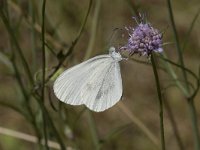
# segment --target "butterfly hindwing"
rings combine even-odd
[[[85,93],[84,98],[84,104],[90,109],[98,112],[100,111],[104,111],[104,110],[109,108],[115,104],[119,101],[122,95],[122,83],[120,71],[119,63],[115,61],[111,61],[113,62],[108,62],[108,64],[104,67],[102,71],[98,71],[94,77],[93,75],[91,81],[90,79],[90,84],[91,88],[84,88],[83,92]],[[93,93],[92,95],[90,94]]]

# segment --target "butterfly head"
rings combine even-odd
[[[110,47],[109,51],[109,55],[115,60],[117,61],[121,61],[122,59],[121,55],[118,51],[117,53],[114,47]]]

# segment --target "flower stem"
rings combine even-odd
[[[156,83],[157,90],[159,103],[160,111],[159,115],[160,117],[160,122],[161,138],[162,150],[165,150],[165,143],[164,130],[163,115],[163,104],[161,92],[159,80],[158,74],[154,58],[154,54],[151,55],[151,60],[154,74]]]

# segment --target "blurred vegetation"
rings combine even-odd
[[[136,25],[131,16],[137,16],[139,12],[146,12],[150,23],[163,32],[163,41],[170,44],[164,45],[165,54],[156,56],[157,68],[159,68],[159,76],[164,106],[164,121],[166,149],[177,150],[200,150],[200,142],[198,138],[198,130],[200,114],[200,95],[198,91],[200,72],[200,32],[199,28],[200,24],[199,16],[200,10],[200,2],[196,0],[187,1],[183,0],[171,1],[171,10],[169,1],[149,0],[116,0],[112,1],[100,0],[48,0],[44,1],[28,0],[1,0],[0,5],[1,20],[0,25],[0,114],[0,127],[9,129],[37,137],[36,142],[30,142],[27,137],[23,140],[15,137],[13,131],[9,136],[0,132],[0,149],[7,150],[18,149],[22,150],[31,149],[56,149],[47,144],[49,140],[55,144],[60,145],[61,149],[81,149],[85,150],[102,149],[109,150],[114,149],[124,150],[134,149],[151,150],[160,149],[160,134],[158,101],[155,81],[150,61],[135,55],[131,60],[121,62],[121,70],[123,81],[123,100],[110,109],[100,113],[89,112],[84,106],[72,106],[61,103],[53,94],[52,87],[54,81],[58,74],[69,67],[98,54],[106,54],[109,46],[119,47],[127,42],[125,26],[132,26]],[[170,18],[170,10],[174,12]],[[123,30],[116,31],[116,27]],[[176,23],[173,27],[173,18]],[[181,57],[184,63],[180,63]]]

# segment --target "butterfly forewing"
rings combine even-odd
[[[62,101],[68,104],[77,105],[83,104],[83,100],[80,96],[81,88],[83,86],[88,83],[87,82],[88,78],[91,76],[91,72],[104,61],[107,59],[110,59],[109,55],[101,55],[88,60],[65,71],[57,78],[54,84],[54,92],[57,97]]]

